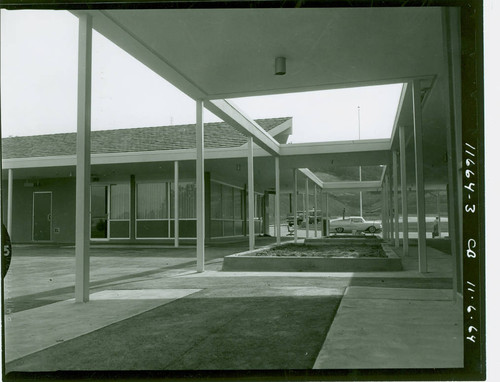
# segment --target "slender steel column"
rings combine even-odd
[[[409,252],[408,235],[408,208],[407,193],[406,170],[406,148],[405,127],[400,125],[399,130],[400,152],[400,163],[401,185],[402,214],[403,234],[403,255],[407,256]]]
[[[276,156],[275,159],[275,227],[276,243],[279,245],[281,241],[281,230],[280,207],[280,165],[279,156]]]
[[[314,220],[315,218],[314,224],[315,233],[314,231],[314,237],[317,237],[317,187],[315,183],[314,188]]]
[[[293,206],[294,226],[294,243],[297,243],[298,236],[297,215],[297,199],[298,195],[297,178],[297,170],[296,167],[293,171],[293,183],[294,191],[293,196],[294,194],[293,201]]]
[[[360,209],[360,215],[362,218],[363,214],[363,191],[361,190],[359,191]],[[359,177],[360,183],[362,180],[362,169],[360,165],[359,170]]]
[[[326,209],[325,218],[327,223],[326,224],[326,235],[328,238],[329,234],[329,219],[330,221],[329,214],[329,193],[327,192],[325,192],[325,211]]]
[[[304,213],[306,206],[305,208],[306,204],[306,195],[304,192],[302,195],[302,206],[303,216],[305,216]],[[304,222],[306,221],[304,220],[303,220]],[[299,193],[298,195],[300,195]]]
[[[92,17],[85,14],[79,17],[78,64],[77,111],[76,184],[76,210],[75,243],[75,301],[81,303],[89,301],[90,256],[89,251],[90,241],[90,159],[91,143],[90,139],[91,125],[91,93],[92,49]]]
[[[130,208],[130,230],[129,228],[131,242],[136,240],[137,233],[136,226],[137,211],[136,198],[136,179],[134,174],[131,174],[129,184],[130,182],[130,201],[131,199]]]
[[[255,211],[254,200],[254,177],[253,154],[253,137],[249,135],[248,140],[248,211],[249,233],[249,250],[253,250],[255,247],[255,228],[254,215]]]
[[[394,247],[399,248],[399,206],[398,183],[398,169],[397,152],[393,150],[392,154],[393,158],[393,190],[394,194],[393,198],[394,220],[394,231],[395,235],[394,240]]]
[[[179,246],[179,162],[174,160],[174,246],[177,247]]]
[[[203,116],[204,102],[201,100],[197,100],[196,103],[196,184],[197,232],[197,272],[204,272],[205,252],[205,198],[204,175],[204,114]]]
[[[307,177],[306,176],[305,183],[305,207],[304,218],[306,222],[306,238],[309,238],[309,182]]]
[[[387,210],[388,210],[389,223],[390,231],[390,236],[389,238],[392,245],[394,245],[394,221],[393,204],[392,175],[391,168],[388,169],[387,182],[388,204]]]
[[[382,236],[384,240],[387,240],[388,236],[387,217],[387,210],[386,189],[386,181],[385,176],[382,182],[382,231],[383,235]]]
[[[424,163],[423,152],[422,119],[421,110],[421,105],[420,84],[419,80],[412,80],[413,119],[414,137],[415,153],[415,163],[416,183],[417,205],[418,239],[419,267],[419,271],[423,273],[427,272],[426,236],[425,205],[425,193],[423,167]]]
[[[12,220],[13,198],[13,170],[9,168],[8,173],[8,195],[7,216],[7,229],[10,235],[12,236]]]

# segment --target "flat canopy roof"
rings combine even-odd
[[[446,150],[446,76],[447,64],[444,51],[443,7],[428,7],[374,7],[255,9],[117,9],[72,11],[76,15],[87,13],[92,15],[95,29],[192,98],[205,100],[207,109],[220,115],[217,105],[219,99],[396,83],[405,83],[414,79],[422,80],[424,106],[422,112],[423,140],[427,182],[442,183],[447,171],[443,161]],[[395,126],[401,124],[411,131],[412,119],[410,92],[406,92]],[[281,56],[287,59],[287,74],[280,76],[274,75],[274,59]],[[255,140],[270,153],[276,154],[275,143],[261,133]],[[413,163],[407,163],[411,172]]]
[[[427,183],[445,183],[446,167],[443,161],[446,151],[446,82],[444,74],[447,69],[444,52],[442,7],[349,7],[343,8],[257,9],[131,9],[73,10],[74,15],[89,14],[93,16],[93,28],[192,98],[205,101],[205,106],[235,127],[254,137],[264,150],[256,150],[255,156],[280,155],[289,166],[314,168],[315,162],[327,160],[356,165],[390,164],[390,147],[385,143],[378,148],[365,150],[362,142],[327,143],[309,146],[299,145],[279,145],[272,136],[239,111],[233,114],[231,107],[224,99],[229,98],[406,82],[416,79],[424,80],[425,102],[422,112],[423,140]],[[407,145],[411,146],[411,112],[409,92],[405,92],[396,123],[406,126],[409,131]],[[280,56],[287,58],[287,74],[282,76],[274,75],[274,59]],[[239,149],[228,149],[220,153],[207,151],[207,158],[240,157]],[[166,153],[149,153],[141,160],[154,162]],[[6,160],[3,168],[27,167],[15,160]],[[112,158],[113,163],[124,163],[119,153]],[[110,157],[95,157],[94,161],[105,163]],[[191,153],[183,151],[180,159],[190,159]],[[52,166],[47,159],[38,165]],[[72,158],[65,158],[66,165],[71,165]],[[411,175],[412,163],[408,163]]]
[[[175,9],[74,11],[76,15],[86,12],[92,15],[94,28],[99,32],[162,76],[194,99],[218,99],[365,85],[377,83],[395,83],[421,76],[428,76],[442,71],[441,11],[436,7],[372,7],[362,8],[251,9],[197,9],[179,10]],[[287,57],[287,75],[274,76],[274,59],[279,56]]]

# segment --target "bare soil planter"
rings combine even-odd
[[[359,244],[363,245],[368,244],[383,244],[383,240],[376,236],[358,236],[344,235],[340,236],[335,235],[337,236],[323,237],[324,238],[305,239],[304,242],[305,245],[327,245],[331,246],[344,245],[354,245]]]
[[[251,251],[246,251],[224,257],[223,271],[284,271],[325,272],[360,272],[383,271],[395,271],[402,270],[401,259],[385,244],[372,241],[368,243],[361,238],[364,242],[354,239],[331,243],[330,239],[319,239],[309,241],[305,244],[297,244],[289,243],[278,246],[274,245]],[[324,240],[329,240],[323,244]]]

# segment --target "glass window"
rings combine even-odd
[[[242,220],[242,191],[238,189],[234,189],[234,218],[238,220]]]
[[[91,188],[91,212],[93,217],[99,217],[107,214],[107,186],[97,186],[93,185]]]
[[[137,219],[147,219],[151,220],[160,219],[168,219],[168,208],[167,187],[167,183],[137,183]]]
[[[122,220],[120,221],[110,221],[110,238],[129,238],[130,234],[130,223],[131,222]]]
[[[130,209],[130,188],[128,184],[119,184],[115,185],[111,185],[111,193],[110,218],[115,220],[122,219],[129,219]]]
[[[222,190],[221,192],[222,185],[218,183],[212,182],[211,183],[211,218],[214,219],[220,219],[222,216],[221,196]]]
[[[262,196],[257,194],[255,194],[254,201],[254,217],[257,218],[261,218],[262,216]]]
[[[231,187],[226,186],[222,186],[222,218],[224,219],[228,219],[232,220],[233,218],[234,213],[233,196],[233,188]]]
[[[179,182],[179,219],[196,218],[196,185],[191,182]]]

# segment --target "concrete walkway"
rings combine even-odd
[[[341,369],[444,368],[463,368],[463,345],[461,311],[459,304],[452,301],[450,290],[399,288],[348,287],[327,337],[314,365],[314,369]]]
[[[74,299],[67,300],[20,312],[9,315],[6,320],[5,357],[6,363],[33,353],[50,347],[147,311],[199,291],[199,289],[172,289],[164,290],[150,289],[148,290],[111,290],[94,293],[90,296],[90,301],[85,304],[75,304]]]
[[[180,298],[207,298],[261,296],[344,296],[314,364],[315,369],[416,368],[446,368],[461,367],[463,362],[462,309],[460,302],[453,302],[451,287],[451,257],[429,247],[429,272],[421,275],[416,268],[416,248],[410,247],[410,255],[403,260],[404,270],[399,272],[326,273],[282,272],[221,272],[223,256],[246,249],[246,242],[207,247],[206,273],[195,272],[195,250],[191,248],[99,248],[94,250],[91,260],[91,302],[77,305],[72,298],[74,257],[71,249],[44,249],[42,257],[36,247],[14,248],[14,258],[11,269],[5,281],[6,369],[10,372],[9,362],[40,351],[114,323],[156,308]],[[261,238],[256,245],[263,245],[272,242],[272,238]],[[125,257],[120,256],[120,251],[128,252]]]

